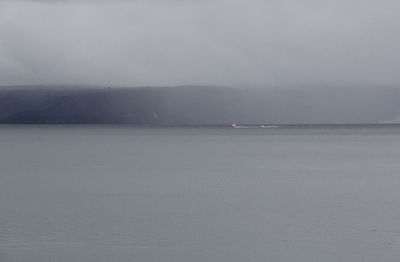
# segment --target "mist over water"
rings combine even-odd
[[[400,2],[393,0],[201,0],[0,0],[0,261],[63,262],[139,261],[170,262],[314,261],[395,262],[400,256],[400,175],[400,126],[388,123],[400,123],[400,33]]]
[[[362,126],[294,126],[264,129],[204,128],[136,128],[129,127],[1,126],[0,131],[0,258],[1,262],[24,261],[218,261],[398,261],[400,247],[399,224],[400,213],[398,206],[400,179],[399,175],[400,127],[395,125]]]

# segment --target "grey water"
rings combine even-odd
[[[35,262],[60,261],[194,261],[353,261],[398,261],[400,254],[400,125],[339,126],[284,126],[277,128],[248,128],[238,129],[226,127],[166,128],[142,128],[123,126],[0,126],[0,262],[31,261]]]

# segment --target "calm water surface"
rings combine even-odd
[[[400,126],[329,126],[250,129],[216,128],[160,128],[52,126],[33,127],[1,126],[0,131],[0,262],[31,261],[37,262],[58,261],[158,261],[162,262],[239,261],[398,261],[400,252]]]

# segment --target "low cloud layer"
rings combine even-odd
[[[60,84],[127,85],[131,86],[200,84],[250,87],[255,86],[296,86],[396,85],[400,84],[400,53],[397,49],[400,45],[400,2],[385,0],[381,1],[337,0],[318,1],[308,0],[223,0],[185,1],[181,0],[93,1],[76,0],[68,1],[0,1],[0,85],[19,84]]]

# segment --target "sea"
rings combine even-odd
[[[229,127],[161,127],[104,126],[0,126],[0,261],[65,262],[139,261],[144,262],[181,262],[322,261],[349,261],[353,262],[400,261],[400,125],[381,125],[313,125]]]

